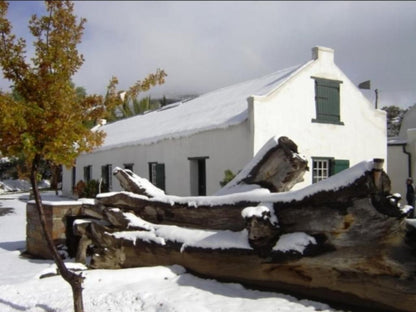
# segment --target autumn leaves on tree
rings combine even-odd
[[[111,79],[105,96],[97,95],[79,95],[71,79],[83,64],[84,60],[77,47],[81,42],[86,20],[74,15],[74,4],[69,1],[45,1],[46,14],[42,16],[33,15],[28,24],[30,33],[33,37],[34,55],[29,59],[26,53],[26,41],[22,38],[17,38],[12,32],[12,26],[7,18],[8,2],[0,1],[0,64],[4,77],[11,82],[12,92],[0,91],[0,151],[3,156],[11,156],[24,157],[26,173],[30,177],[41,221],[45,221],[40,197],[37,185],[37,178],[41,161],[47,161],[56,165],[72,166],[80,153],[88,152],[102,144],[105,134],[101,131],[90,131],[90,125],[100,119],[106,118],[114,108],[138,97],[139,93],[149,90],[153,86],[164,83],[165,73],[162,69],[149,75],[142,81],[138,81],[121,96],[122,92],[117,90],[118,81],[115,76]],[[45,229],[45,237],[48,241],[53,256],[63,277],[70,283],[74,293],[74,307],[76,311],[82,311],[82,277],[67,270],[54,247],[49,234]]]

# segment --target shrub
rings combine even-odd
[[[230,170],[228,169],[224,171],[224,179],[221,181],[220,182],[221,187],[223,187],[232,180],[236,175]]]
[[[99,185],[98,181],[94,180],[91,180],[86,183],[81,180],[76,184],[75,188],[74,193],[78,195],[79,198],[95,198],[98,193]]]

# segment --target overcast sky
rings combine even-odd
[[[335,49],[335,62],[355,84],[371,79],[372,90],[362,90],[370,100],[374,102],[374,89],[379,89],[379,107],[387,105],[397,105],[405,108],[416,103],[416,2],[410,1],[343,1],[290,1],[240,1],[199,2],[193,1],[176,2],[172,1],[76,1],[75,6],[76,15],[87,18],[85,33],[79,49],[85,58],[85,63],[74,77],[75,85],[85,87],[89,93],[104,93],[109,80],[113,75],[119,78],[121,88],[126,88],[158,68],[164,69],[168,75],[165,85],[152,90],[152,96],[164,95],[199,94],[246,80],[256,78],[293,65],[302,64],[311,59],[311,48],[318,45]],[[15,2],[10,3],[9,16],[16,34],[28,38],[27,22],[31,14],[43,14],[44,4],[38,1],[32,2]],[[11,84],[1,79],[0,88],[4,89]]]

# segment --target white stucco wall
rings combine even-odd
[[[273,93],[266,96],[252,98],[249,109],[254,140],[254,147],[255,153],[269,139],[271,135],[288,136],[298,145],[299,152],[307,157],[311,169],[312,169],[312,157],[333,157],[337,159],[348,159],[351,166],[361,161],[376,158],[387,159],[386,116],[384,111],[376,110],[373,106],[355,86],[332,61],[333,57],[330,53],[310,63],[303,69],[301,73],[293,77]],[[314,80],[312,77],[343,81],[340,85],[340,114],[343,125],[328,124],[312,122],[316,117],[315,92]],[[295,188],[300,188],[310,184],[312,180],[312,170],[305,174],[303,183],[298,184]]]
[[[410,176],[415,179],[416,175],[416,104],[415,106],[410,107],[404,116],[401,125],[399,136],[390,140],[394,143],[389,144],[388,149],[388,174],[392,182],[392,191],[399,193],[405,198],[406,190],[406,179]],[[409,170],[409,158],[403,150],[403,143],[407,153],[410,153],[410,173]],[[406,200],[401,200],[404,205]]]
[[[388,145],[388,170],[387,172],[391,181],[391,187],[392,193],[400,193],[402,196],[402,204],[405,204],[406,186],[406,180],[409,175],[408,166],[408,157],[403,151],[403,145]],[[408,151],[408,147],[406,147],[406,151]]]
[[[388,171],[387,171],[392,183],[392,192],[396,193],[400,193],[402,195],[402,199],[405,198],[406,192],[406,180],[409,176],[415,179],[416,175],[416,128],[412,128],[402,133],[405,135],[405,139],[398,139],[395,141],[400,141],[400,143],[394,144],[389,144],[388,149]],[[410,154],[410,157],[404,152],[403,147],[406,152]],[[405,200],[402,200],[402,203],[405,204]]]
[[[206,166],[207,194],[212,194],[220,188],[219,182],[224,178],[224,170],[229,169],[236,173],[251,159],[251,154],[248,121],[241,124],[227,128],[208,131],[175,140],[167,139],[154,144],[130,146],[110,150],[100,151],[82,155],[77,159],[76,174],[76,181],[83,180],[83,166],[92,165],[92,179],[101,179],[101,165],[111,164],[114,170],[116,166],[123,168],[125,163],[134,163],[133,171],[142,177],[149,178],[148,167],[149,162],[165,163],[166,193],[182,196],[191,195],[190,176],[190,162],[188,158],[199,157],[207,157]],[[63,173],[63,191],[67,196],[71,191],[71,170]],[[118,181],[113,177],[113,191],[121,190]]]

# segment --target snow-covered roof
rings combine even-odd
[[[179,102],[168,105],[154,111],[115,122],[99,127],[107,134],[104,143],[98,150],[105,150],[129,145],[146,144],[154,143],[164,139],[183,137],[207,130],[225,128],[242,123],[248,118],[248,105],[247,98],[251,96],[264,96],[277,88],[309,63],[298,65],[272,73],[263,77],[244,82],[210,92],[188,101]]]

